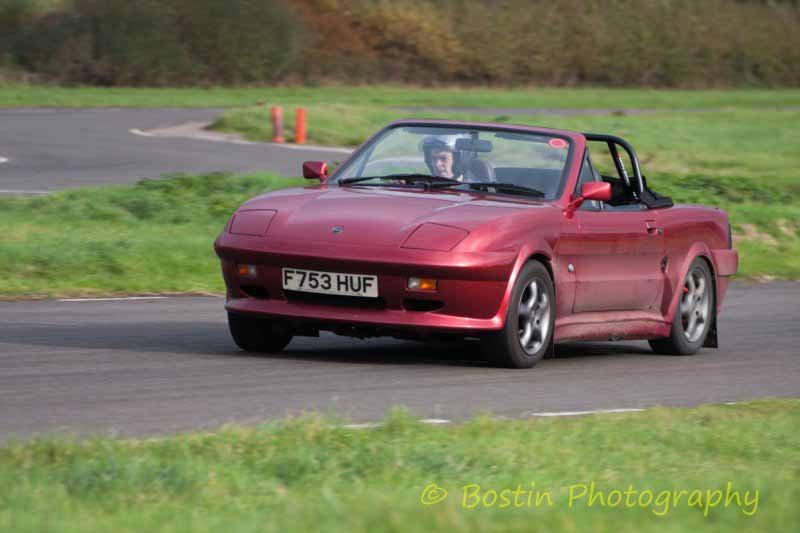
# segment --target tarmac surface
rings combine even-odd
[[[481,361],[474,342],[426,344],[385,338],[360,340],[324,334],[319,338],[296,337],[282,354],[255,356],[240,352],[229,338],[222,297],[181,297],[147,300],[0,302],[0,439],[55,432],[151,435],[237,423],[251,424],[311,410],[341,415],[355,421],[376,421],[393,405],[406,405],[415,415],[457,421],[481,412],[522,419],[535,413],[668,406],[686,406],[769,397],[797,397],[800,392],[800,282],[734,286],[729,293],[720,322],[720,349],[705,349],[692,358],[652,354],[645,342],[558,344],[556,359],[544,360],[532,370],[496,369]]]
[[[0,194],[33,194],[71,187],[111,184],[133,183],[143,178],[157,178],[170,173],[244,172],[266,170],[287,176],[300,176],[304,160],[341,160],[346,154],[339,150],[305,148],[267,143],[245,144],[212,141],[200,138],[154,137],[134,134],[131,130],[147,131],[194,121],[210,122],[224,110],[217,109],[0,109]]]

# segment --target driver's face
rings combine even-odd
[[[453,153],[446,150],[434,150],[431,154],[431,160],[435,175],[439,177],[452,178],[454,177],[453,172]]]

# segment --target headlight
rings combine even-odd
[[[402,248],[413,249],[418,249],[438,251],[450,251],[467,236],[470,232],[460,228],[432,223],[424,223],[415,230],[406,240],[402,245]]]
[[[277,211],[273,210],[243,210],[235,213],[230,224],[229,232],[232,234],[255,236],[264,236],[271,222]]]

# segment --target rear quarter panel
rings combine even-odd
[[[692,261],[699,256],[704,257],[710,264],[714,274],[717,296],[717,310],[719,311],[728,286],[728,278],[719,276],[712,251],[717,250],[728,249],[728,216],[726,212],[716,208],[696,205],[677,205],[673,207],[657,211],[660,225],[664,230],[664,241],[667,264],[661,310],[666,319],[671,319],[678,304],[678,295],[682,288],[683,279]]]

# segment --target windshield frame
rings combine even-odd
[[[439,121],[423,121],[403,120],[405,121],[394,122],[381,129],[358,148],[337,168],[326,183],[339,185],[340,176],[351,168],[362,155],[367,155],[365,162],[376,145],[393,130],[399,128],[414,127],[437,128],[448,130],[459,128],[492,132],[501,132],[545,136],[562,139],[568,143],[568,151],[559,181],[556,192],[552,198],[536,198],[537,201],[546,202],[558,202],[563,196],[567,182],[574,165],[576,145],[573,138],[565,132],[543,128],[510,125],[506,126],[479,123]],[[508,193],[497,192],[479,191],[468,189],[458,189],[458,191],[474,194],[488,194],[508,196]],[[390,183],[385,187],[392,187]],[[352,184],[356,187],[360,184]]]

